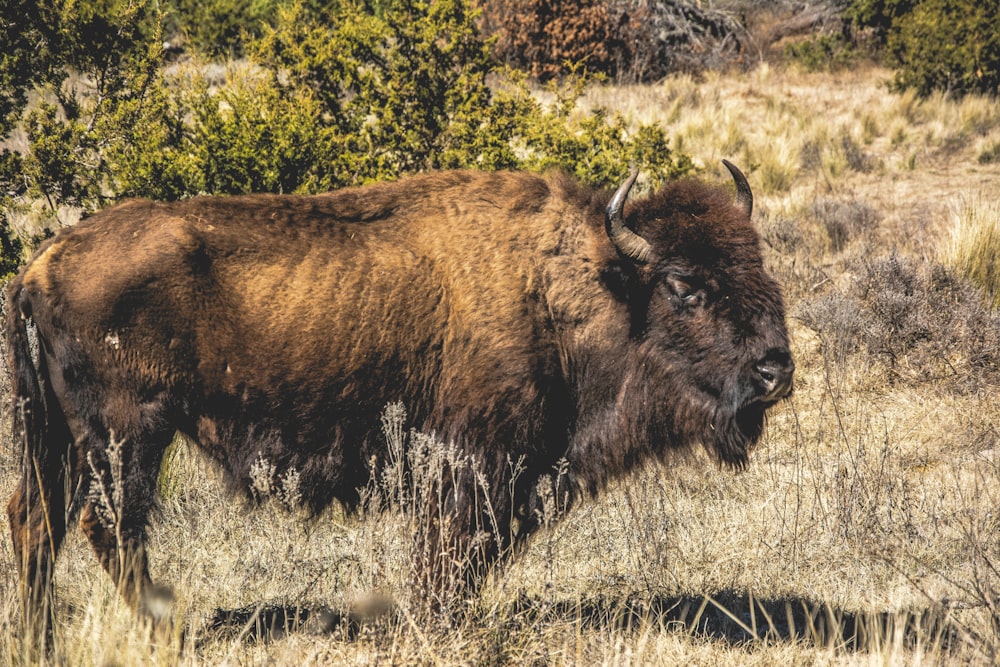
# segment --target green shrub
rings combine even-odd
[[[6,216],[0,213],[0,284],[5,283],[16,271],[22,260],[23,245],[19,237],[12,232]]]
[[[139,196],[169,200],[205,193],[228,194],[255,192],[288,192],[323,189],[309,186],[317,179],[316,171],[336,170],[337,156],[328,145],[327,134],[316,122],[321,109],[312,95],[283,96],[270,72],[247,66],[231,66],[224,85],[215,90],[201,68],[195,66],[160,81],[147,97],[145,110],[138,119],[132,139],[114,142],[104,153],[110,186],[118,197]]]
[[[242,55],[247,40],[261,35],[265,26],[274,20],[279,4],[278,0],[252,0],[248,2],[241,0],[165,0],[162,5],[165,15],[164,21],[165,33],[170,36],[183,35],[195,51],[211,56]]]
[[[66,115],[73,117],[77,111],[73,98],[79,86],[63,86],[71,70],[87,77],[87,86],[98,96],[119,93],[125,89],[123,79],[143,69],[150,53],[159,49],[159,14],[156,3],[130,0],[104,0],[100,2],[76,2],[72,0],[5,0],[0,39],[0,126],[6,135],[18,121],[26,100],[26,91],[49,83],[51,93],[58,99]]]
[[[920,0],[852,0],[845,10],[845,16],[851,20],[855,25],[871,30],[877,42],[884,45],[897,20],[911,12],[915,5],[919,4]]]
[[[694,167],[689,157],[672,151],[665,130],[657,124],[642,125],[631,130],[629,120],[619,113],[611,114],[605,109],[597,108],[581,115],[576,104],[587,83],[587,78],[571,77],[560,83],[550,83],[548,88],[554,99],[550,105],[542,105],[531,92],[523,76],[512,75],[496,93],[481,131],[473,138],[464,156],[456,155],[455,167],[467,164],[487,169],[516,168],[538,171],[560,169],[591,185],[600,186],[618,185],[627,175],[629,165],[635,165],[648,175],[653,186],[688,173]]]
[[[321,126],[331,147],[329,157],[341,164],[332,173],[320,174],[315,185],[320,188],[395,177],[416,170],[455,166],[446,156],[479,132],[492,99],[486,78],[494,71],[488,47],[480,37],[466,0],[439,0],[426,4],[410,0],[384,0],[375,14],[364,3],[348,2],[316,16],[300,3],[281,10],[277,25],[252,46],[253,57],[277,78],[287,77],[287,83],[278,87],[285,98],[315,97]]]
[[[393,178],[416,171],[456,167],[548,169],[561,168],[592,184],[609,185],[622,179],[630,163],[642,168],[654,184],[692,169],[689,159],[674,153],[659,125],[633,126],[627,118],[599,109],[582,114],[575,106],[588,80],[574,75],[552,90],[556,102],[542,105],[520,72],[497,70],[466,0],[383,0],[375,11],[365,3],[348,0],[321,12],[300,1],[279,8],[272,23],[246,42],[247,59],[229,63],[220,79],[217,66],[195,59],[163,69],[159,62],[158,29],[147,24],[151,14],[133,11],[122,25],[123,42],[111,70],[83,58],[63,58],[64,70],[50,80],[64,82],[72,64],[81,80],[94,81],[111,72],[108,82],[99,92],[50,83],[40,88],[40,100],[20,120],[28,139],[26,149],[0,159],[0,182],[20,184],[18,193],[8,188],[5,209],[18,202],[43,200],[53,212],[67,203],[90,211],[124,197],[140,196],[171,200],[203,193],[311,192]]]
[[[834,34],[821,34],[810,37],[802,41],[788,45],[784,50],[785,57],[797,62],[809,71],[834,71],[851,66],[859,57],[859,52],[849,38],[839,32]]]
[[[21,261],[21,245],[39,230],[11,230],[9,213],[38,198],[47,203],[51,220],[62,205],[97,207],[114,194],[106,188],[107,166],[103,152],[116,142],[130,138],[129,123],[136,117],[125,109],[139,110],[159,67],[159,13],[154,3],[129,0],[108,0],[98,3],[79,3],[66,0],[35,2],[11,1],[5,9],[0,36],[0,129],[8,144],[0,153],[0,276]],[[25,113],[29,91],[35,91],[38,101]],[[24,130],[24,138],[11,141],[9,136],[17,127]],[[112,118],[115,132],[106,133]]]
[[[990,164],[1000,162],[1000,141],[996,141],[991,143],[982,150],[977,157],[978,164]]]
[[[0,69],[0,128],[5,136],[17,122],[27,100],[26,93],[35,83],[47,79],[50,58],[46,49],[39,49],[37,45],[46,43],[49,39],[47,32],[52,22],[41,4],[34,0],[6,0],[3,18],[0,23],[0,56],[3,60]]]
[[[980,93],[996,95],[1000,88],[1000,5],[995,2],[981,2],[977,0],[854,0],[846,13],[857,25],[872,30],[881,44],[890,63],[898,68],[894,83],[899,89],[912,88],[922,95],[938,90],[959,94]]]

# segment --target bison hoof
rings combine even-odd
[[[144,590],[139,608],[140,613],[150,620],[153,625],[159,627],[167,627],[172,623],[174,608],[174,596],[172,591],[169,587],[161,586],[151,586]]]

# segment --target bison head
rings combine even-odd
[[[793,365],[785,322],[785,309],[778,285],[765,270],[757,233],[750,221],[754,198],[745,177],[734,165],[725,162],[736,183],[735,201],[727,191],[692,180],[671,184],[652,196],[630,206],[627,217],[623,214],[624,202],[634,182],[635,172],[616,192],[606,210],[606,229],[620,256],[618,271],[622,293],[628,303],[636,358],[631,371],[646,378],[640,414],[650,415],[649,423],[642,425],[648,437],[678,444],[700,442],[725,462],[741,468],[762,433],[766,409],[792,392]]]

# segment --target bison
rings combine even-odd
[[[452,471],[437,508],[447,521],[434,523],[446,548],[467,546],[489,516],[490,530],[471,563],[493,564],[539,525],[539,483],[559,473],[562,486],[590,495],[642,463],[700,443],[723,463],[742,468],[763,429],[767,409],[791,393],[793,370],[781,290],[763,266],[759,237],[751,223],[752,192],[742,172],[727,162],[736,190],[690,178],[626,204],[636,172],[614,193],[590,189],[561,174],[443,172],[313,196],[263,195],[194,198],[179,202],[127,201],[103,211],[47,240],[7,288],[7,357],[12,375],[15,436],[24,446],[22,478],[7,508],[27,611],[48,609],[53,563],[70,521],[76,518],[104,568],[133,608],[154,616],[164,593],[148,575],[145,537],[163,454],[178,431],[220,464],[233,488],[249,489],[255,461],[297,472],[302,501],[316,512],[336,500],[349,509],[359,503],[359,490],[389,465],[379,417],[388,402],[403,402],[415,426],[475,459],[479,472]]]

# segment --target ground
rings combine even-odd
[[[333,509],[312,521],[274,500],[255,510],[226,496],[216,471],[183,442],[176,447],[161,486],[163,501],[152,528],[152,574],[176,591],[179,622],[171,633],[151,636],[122,604],[78,532],[72,532],[57,569],[57,602],[68,623],[56,633],[57,650],[68,664],[742,664],[751,665],[832,664],[989,663],[997,658],[1000,462],[997,347],[989,347],[998,317],[979,301],[939,294],[933,267],[951,263],[952,236],[971,217],[999,219],[1000,164],[979,159],[1000,145],[1000,109],[984,98],[920,100],[888,89],[889,72],[868,66],[837,73],[810,73],[762,65],[748,72],[672,78],[650,86],[594,88],[586,101],[669,127],[675,146],[691,155],[708,178],[724,178],[721,157],[744,168],[757,198],[755,218],[765,240],[767,261],[786,292],[797,372],[795,395],[772,410],[766,435],[745,472],[723,469],[701,453],[644,470],[547,528],[446,627],[422,615],[406,589],[409,519],[393,512],[362,521]],[[398,612],[362,625],[357,633],[316,633],[319,622],[283,637],[253,638],[253,625],[208,630],[214,610],[266,603],[272,607],[346,610],[380,594],[400,600]],[[17,621],[15,568],[5,518],[0,520],[0,650],[3,663],[20,664],[25,654],[11,631]],[[7,497],[15,481],[15,452],[6,446],[0,453],[0,496]],[[894,316],[882,306],[904,305]]]

